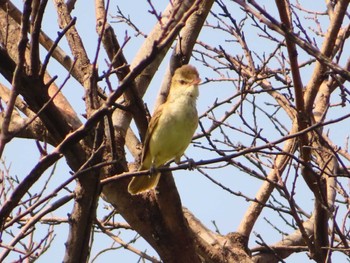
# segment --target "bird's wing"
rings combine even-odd
[[[164,104],[160,105],[154,113],[149,124],[146,134],[145,139],[143,146],[142,156],[141,161],[142,159],[142,167],[148,169],[151,167],[145,167],[143,166],[144,162],[149,150],[149,144],[150,138],[152,135],[158,124],[158,122],[162,112],[163,105]],[[151,162],[153,161],[151,160],[150,160]]]

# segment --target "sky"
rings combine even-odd
[[[238,198],[216,186],[213,186],[209,180],[195,171],[176,171],[174,177],[184,206],[188,208],[210,229],[216,231],[216,225],[222,235],[235,231],[249,204],[242,198]],[[145,0],[139,0],[136,7],[128,1],[111,1],[109,12],[109,20],[117,34],[123,36],[126,30],[131,39],[123,52],[130,64],[143,41],[143,36],[136,36],[130,28],[121,23],[112,23],[117,20],[111,16],[117,15],[117,4],[125,15],[130,15],[130,19],[147,33],[151,30],[156,20],[151,14],[144,12],[150,8]],[[35,142],[26,140],[15,140],[6,147],[5,155],[5,163],[12,168],[10,172],[22,178],[32,169],[40,157],[36,150]],[[94,5],[94,1],[77,1],[77,5],[71,14],[77,17],[77,29],[82,37],[91,60],[93,59],[97,45],[96,40]],[[226,167],[210,173],[218,180],[236,191],[241,191],[253,198],[262,183],[258,180],[248,177],[243,177],[236,171],[232,174],[231,167]],[[200,86],[200,96],[198,100],[198,114],[204,113],[215,100],[225,98],[234,91],[231,85],[220,83],[212,83]],[[62,261],[64,253],[64,243],[67,237],[67,228],[63,225],[54,226],[57,234],[51,249],[36,262]],[[283,237],[263,220],[268,216],[272,223],[281,226],[281,221],[279,217],[273,218],[269,217],[270,209],[265,209],[254,230],[262,236],[265,242],[270,244],[278,241]],[[169,55],[164,60],[152,82],[150,88],[145,95],[144,100],[152,113],[157,93],[169,59]],[[122,248],[104,253],[92,262],[110,262],[114,260],[121,262],[137,262],[140,257]],[[84,113],[83,91],[75,81],[71,79],[63,92],[80,114]],[[49,1],[43,24],[43,30],[54,40],[59,30],[56,25],[57,17],[51,1]],[[48,187],[47,193],[64,178],[69,178],[69,169],[63,159],[58,162],[54,175]],[[111,246],[112,242],[103,235],[97,233],[94,237],[94,244],[91,253],[91,259],[101,250]],[[47,70],[59,76],[57,83],[62,83],[66,75],[60,65],[53,60]],[[210,154],[198,156],[198,149],[192,145],[186,150],[186,155],[195,160],[206,159],[210,158]],[[150,255],[156,256],[155,252],[142,239],[138,239],[134,245],[138,249],[147,251]],[[200,71],[201,78],[218,78],[219,76],[201,66]],[[304,254],[298,254],[288,258],[285,262],[307,261],[308,257]],[[119,234],[123,240],[127,241],[135,237],[135,232],[121,230]],[[98,215],[105,215],[110,208],[107,203],[101,200],[98,210]],[[71,212],[71,203],[61,208],[55,213],[63,217]],[[201,33],[201,37],[215,43],[215,39],[207,29]],[[296,198],[311,198],[307,193],[305,186],[300,182],[301,195]],[[161,11],[165,8],[167,1],[154,1],[156,8]],[[345,138],[347,132],[342,129],[338,129],[337,133],[331,136]],[[246,35],[247,39],[252,38],[251,45],[259,47],[259,41],[254,41],[256,34]],[[104,59],[102,55],[98,65],[105,69]],[[256,239],[252,235],[249,247],[254,247]],[[265,4],[268,9],[273,1],[259,1]],[[311,69],[302,70],[306,79]],[[192,59],[191,64],[200,67],[201,65]],[[312,205],[305,207],[310,213],[313,209]],[[68,51],[67,44],[63,40],[63,48]],[[285,227],[285,232],[292,232],[291,228]],[[23,1],[19,0],[14,2],[21,6]],[[69,188],[74,190],[74,182]],[[269,133],[268,127],[263,131]],[[245,140],[242,138],[233,138],[237,140]],[[124,221],[119,216],[117,220]],[[49,172],[44,176],[49,176]]]

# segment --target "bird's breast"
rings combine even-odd
[[[155,157],[157,164],[161,165],[170,160],[178,156],[181,156],[189,144],[196,129],[198,124],[198,118],[195,101],[178,98],[175,102],[166,102],[163,108],[163,111],[158,121],[158,125],[153,132],[149,144],[151,152],[151,155]]]

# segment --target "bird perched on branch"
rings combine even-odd
[[[196,106],[196,100],[199,94],[198,87],[200,80],[199,75],[195,67],[188,65],[184,65],[176,70],[172,78],[168,96],[165,103],[161,104],[155,111],[149,124],[144,143],[140,170],[151,169],[151,175],[147,176],[134,176],[128,186],[128,192],[134,195],[147,191],[156,187],[160,177],[160,173],[155,170],[167,162],[174,159],[178,164],[182,155],[190,143],[198,124],[198,116]]]

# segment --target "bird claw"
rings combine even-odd
[[[175,163],[178,165],[187,163],[188,165],[188,169],[190,170],[194,170],[196,168],[196,164],[194,160],[191,158],[185,157],[188,158],[184,161],[179,161],[181,160],[176,161],[175,159]]]
[[[149,170],[150,171],[150,175],[148,176],[152,176],[157,174],[157,168],[156,167],[152,165]]]
[[[190,158],[187,160],[188,164],[189,167],[187,168],[192,171],[193,170],[195,169],[197,165],[196,165],[195,161],[191,158]]]

